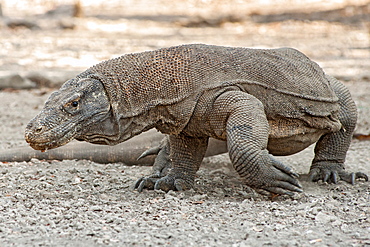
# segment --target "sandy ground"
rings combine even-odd
[[[137,192],[132,190],[132,184],[137,178],[150,173],[150,167],[125,166],[121,163],[103,165],[84,160],[76,161],[41,161],[0,163],[0,246],[222,246],[370,246],[370,182],[360,181],[353,186],[342,182],[336,185],[306,182],[301,175],[304,192],[292,198],[281,197],[272,201],[255,193],[241,183],[231,166],[226,154],[205,159],[197,177],[195,189],[190,191],[165,193],[154,191]],[[359,117],[356,133],[370,134],[370,62],[369,7],[358,9],[365,1],[357,1],[357,6],[349,6],[354,2],[349,1],[332,4],[309,1],[308,7],[300,1],[263,1],[259,4],[247,1],[184,1],[178,5],[169,1],[137,1],[136,5],[129,1],[90,4],[85,10],[85,18],[71,18],[72,9],[67,6],[50,16],[42,13],[58,5],[59,1],[36,1],[35,12],[25,3],[17,6],[11,1],[3,1],[4,18],[0,27],[0,76],[18,74],[23,77],[35,72],[47,75],[53,85],[98,62],[129,52],[134,52],[187,43],[204,43],[221,45],[270,48],[287,46],[299,49],[321,65],[326,72],[342,80],[349,88],[358,107]],[[0,90],[0,150],[26,146],[23,136],[25,126],[30,119],[39,112],[52,89],[46,86],[28,90]],[[370,174],[370,142],[354,140],[348,153],[347,170],[360,171]],[[307,173],[313,154],[312,147],[296,155],[279,158],[301,174]],[[10,27],[9,22],[24,19],[37,24],[37,28]],[[304,15],[306,20],[295,18]],[[87,6],[89,1],[81,1]],[[68,26],[74,29],[62,29]]]

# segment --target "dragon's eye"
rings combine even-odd
[[[74,107],[77,107],[78,105],[78,101],[74,101],[70,104]]]

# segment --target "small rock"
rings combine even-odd
[[[179,201],[179,200],[176,195],[176,194],[171,193],[171,194],[168,193],[164,195],[164,199],[167,201]]]
[[[220,177],[215,177],[214,179],[213,177],[213,182],[217,183],[218,184],[222,184],[223,185],[224,183],[223,179]]]
[[[76,230],[83,230],[85,227],[82,223],[76,222],[74,226]]]
[[[263,230],[263,228],[258,226],[254,226],[252,229],[254,230],[252,231],[258,232],[262,232]]]
[[[76,28],[76,24],[74,20],[75,19],[69,18],[65,18],[61,20],[60,19],[59,26],[62,29],[68,29],[72,30]]]
[[[314,239],[309,241],[310,244],[314,244],[320,242],[322,242],[322,239]]]
[[[93,205],[95,206],[91,206],[90,209],[92,211],[103,211],[102,207],[101,207],[98,205]]]
[[[63,17],[67,16],[72,17],[74,13],[74,5],[70,4],[62,4],[64,5],[59,5],[55,7],[56,8],[50,10],[45,13],[45,16],[53,17],[54,18],[59,17]]]
[[[59,88],[63,83],[79,74],[79,71],[31,71],[26,74],[25,77],[30,80],[34,82],[35,82],[38,87],[42,87]]]
[[[189,198],[190,200],[195,201],[201,201],[207,199],[207,194],[201,194],[203,195],[198,194],[196,195],[195,195]]]
[[[174,191],[171,190],[166,194],[173,197],[176,197],[177,195],[178,194]]]
[[[238,190],[238,194],[239,194],[244,197],[244,198],[249,199],[251,198],[253,194],[249,193],[245,192],[247,191],[240,190],[239,192]]]
[[[26,74],[26,78],[33,82],[37,84],[38,87],[50,87],[52,84],[52,80],[46,76],[39,74],[41,73],[35,72],[30,72],[27,76]]]
[[[31,158],[30,163],[37,164],[41,164],[41,161],[35,158]]]
[[[315,207],[313,209],[312,207],[311,213],[314,215],[316,215],[323,210],[322,209],[321,207]]]
[[[219,196],[224,194],[224,191],[220,188],[214,188],[213,192],[217,195]]]
[[[334,222],[335,222],[339,219],[335,216],[331,215],[321,212],[318,212],[315,218],[316,221],[322,223],[322,224],[326,224]]]
[[[76,176],[74,179],[72,184],[77,184],[81,183],[81,178],[80,178]]]
[[[36,23],[32,21],[21,19],[17,20],[10,20],[6,23],[9,28],[14,29],[21,28],[25,28],[33,30],[36,30],[41,29],[39,25]]]
[[[27,89],[36,88],[36,83],[33,82],[28,79],[23,77],[18,74],[13,74],[1,77],[0,78],[0,89],[10,88],[15,89]]]

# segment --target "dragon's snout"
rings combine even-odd
[[[31,139],[37,135],[41,134],[45,128],[44,127],[44,126],[37,122],[33,120],[31,120],[27,125],[25,131],[25,137],[27,142],[28,142],[27,140],[33,140]]]
[[[31,147],[37,150],[43,150],[47,149],[41,144],[50,141],[46,139],[48,137],[44,135],[47,130],[46,126],[34,120],[31,120],[26,127],[25,132],[25,138],[26,142],[30,144]]]
[[[43,118],[36,117],[30,121],[26,127],[25,132],[25,139],[27,143],[29,143],[32,148],[36,150],[47,151],[45,150],[56,148],[66,144],[73,139],[76,134],[77,128],[65,129],[62,125],[48,121]]]

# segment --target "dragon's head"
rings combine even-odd
[[[91,78],[76,78],[68,81],[62,86],[60,90],[53,93],[46,102],[44,107],[40,113],[28,123],[25,133],[25,139],[34,149],[43,151],[61,146],[69,142],[74,138],[79,139],[85,139],[85,134],[90,132],[87,130],[99,128],[101,123],[105,121],[111,115],[111,107],[109,99],[103,85],[99,80]]]

